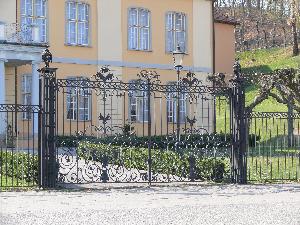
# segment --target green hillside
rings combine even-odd
[[[264,72],[262,73],[270,72],[274,70],[284,68],[288,68],[292,67],[295,68],[299,67],[300,63],[300,56],[294,57],[291,56],[291,48],[273,48],[271,49],[264,49],[252,51],[248,51],[241,53],[237,53],[237,58],[239,58],[244,72],[248,73],[255,72]]]
[[[236,57],[240,59],[241,66],[244,73],[268,73],[273,71],[277,69],[294,67],[292,68],[298,68],[300,64],[300,56],[294,57],[291,56],[291,48],[274,48],[272,49],[264,49],[252,51],[247,51],[242,53],[238,53]],[[272,112],[277,111],[286,112],[287,110],[286,106],[282,104],[277,103],[275,99],[269,98],[255,108],[254,111],[267,112]],[[246,97],[246,101],[249,105],[254,99],[258,92],[258,89],[253,86],[247,88]]]

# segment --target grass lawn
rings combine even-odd
[[[300,56],[292,57],[292,48],[273,48],[269,49],[263,49],[251,51],[242,52],[237,54],[237,58],[239,58],[244,73],[250,73],[255,72],[260,73],[266,73],[271,72],[277,69],[286,68],[298,68],[300,64]]]
[[[274,180],[293,180],[300,181],[300,157],[270,157],[262,156],[260,157],[248,157],[247,165],[248,169],[248,177],[249,181],[258,181],[260,182]]]
[[[248,152],[248,179],[251,180],[261,182],[273,180],[300,180],[300,150],[299,127],[299,120],[296,119],[294,123],[294,135],[296,131],[296,147],[290,149],[287,144],[287,119],[273,118],[258,118],[251,121],[249,129],[249,134],[255,134],[260,136],[260,140],[256,140],[256,147],[249,147]],[[296,57],[291,57],[291,48],[282,49],[275,48],[273,49],[266,49],[253,51],[249,51],[237,54],[239,59],[244,73],[268,73],[278,69],[291,67],[298,68],[300,64],[300,56]],[[228,128],[230,123],[229,118],[230,113],[228,100],[217,101],[217,132],[229,132]],[[253,112],[287,112],[286,105],[278,103],[275,99],[270,98],[257,105]],[[258,93],[258,88],[255,86],[250,86],[246,88],[246,106],[253,102]]]
[[[33,187],[37,185],[35,184],[26,182],[25,180],[17,180],[16,178],[12,178],[8,176],[2,176],[0,182],[1,182],[0,185],[0,189],[1,191],[1,187],[5,189],[7,186],[7,188],[14,187],[22,188],[23,187]]]
[[[266,49],[251,51],[247,51],[242,53],[238,53],[237,56],[240,60],[242,67],[244,73],[248,73],[252,72],[259,73],[266,73],[271,72],[276,69],[291,67],[296,68],[300,65],[300,56],[295,57],[291,57],[291,48],[273,48],[271,49]],[[253,120],[250,129],[250,133],[260,133],[262,140],[270,139],[270,132],[271,130],[272,136],[285,135],[287,134],[287,121],[275,121],[275,126],[273,121],[269,120],[270,121],[263,120],[259,120],[255,121],[255,125]],[[223,100],[221,101],[217,101],[217,131],[225,133],[229,131],[229,117],[230,113],[228,100]],[[270,97],[254,108],[253,112],[287,112],[287,108],[286,105],[278,103],[276,100]],[[259,90],[256,86],[250,86],[246,88],[246,106],[252,103],[257,95]],[[273,124],[270,129],[266,129],[266,123]],[[298,124],[298,120],[297,122],[296,127]]]
[[[237,54],[237,58],[239,58],[244,73],[269,73],[277,69],[288,68],[299,68],[300,64],[300,56],[294,57],[291,56],[291,48],[272,48],[270,49],[263,49],[259,50],[242,52]],[[276,99],[269,98],[256,107],[253,111],[262,112],[273,112],[277,111],[286,112],[287,108],[285,105],[277,103]],[[258,88],[254,86],[246,88],[246,105],[249,105],[254,99],[258,92]]]

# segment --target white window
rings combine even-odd
[[[23,75],[22,78],[22,104],[25,105],[31,105],[31,100],[32,82],[32,76],[31,74],[29,75]],[[31,113],[29,112],[23,112],[22,117],[25,120],[30,120],[31,118]]]
[[[149,107],[148,106],[148,98],[147,85],[142,83],[142,84],[136,82],[138,81],[132,81],[130,82],[129,101],[129,118],[131,122],[147,122],[148,120]]]
[[[32,41],[33,37],[32,36],[32,27],[33,25],[38,26],[39,30],[39,36],[40,34],[39,40],[44,43],[47,42],[47,4],[46,0],[21,0],[21,22],[22,38],[26,41]]]
[[[172,12],[168,12],[166,16],[166,51],[168,52],[172,52],[176,50],[177,45],[179,45],[182,51],[186,53],[187,47],[187,37],[186,26],[187,28],[186,21],[186,16],[184,13]]]
[[[130,8],[128,14],[128,48],[131,50],[143,50],[145,51],[150,50],[150,11],[146,9],[140,8]]]
[[[81,81],[79,87],[68,87],[67,90],[67,119],[74,120],[85,121],[90,120],[91,110],[91,94],[90,89],[86,87],[85,81],[87,81],[87,79],[82,77],[79,77],[75,78],[69,78],[69,80],[76,80]]]
[[[169,92],[167,96],[167,121],[170,123],[176,123],[177,121],[177,93],[175,87],[176,83],[172,83],[169,83],[170,87],[168,92]],[[186,94],[182,93],[180,94],[179,105],[179,109],[180,123],[185,123],[187,114],[187,107]],[[173,89],[171,85],[175,85]]]
[[[70,45],[85,45],[83,46],[89,45],[89,5],[81,2],[67,1],[66,4],[66,43]]]

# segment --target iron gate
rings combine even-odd
[[[177,83],[160,84],[159,75],[152,71],[141,71],[136,80],[130,81],[126,83],[115,78],[109,69],[104,67],[101,71],[91,78],[80,78],[60,79],[56,80],[56,150],[59,167],[58,182],[65,183],[114,182],[159,182],[192,181],[207,179],[221,181],[230,178],[230,121],[223,122],[223,127],[217,131],[214,125],[218,116],[215,106],[216,101],[219,101],[226,113],[231,114],[228,100],[230,89],[205,86],[197,79],[193,73],[189,73]],[[225,116],[219,119],[225,120],[231,118]]]

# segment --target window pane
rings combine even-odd
[[[68,19],[70,19],[75,20],[76,18],[76,4],[73,2],[68,2]]]
[[[76,102],[77,96],[72,95],[72,91],[73,93],[74,91],[74,88],[72,88],[73,90],[69,90],[67,97],[67,119],[76,119],[76,115],[77,107]]]
[[[140,47],[141,45],[140,49],[143,50],[149,50],[149,32],[150,34],[149,28],[142,28],[141,31],[141,38],[140,42],[141,40]]]
[[[36,21],[37,26],[38,24],[40,35],[40,39],[42,42],[46,42],[46,19],[44,18],[37,18]]]
[[[26,14],[26,0],[21,0],[21,13],[22,15]]]
[[[42,16],[43,15],[42,4],[43,1],[41,0],[35,0],[35,16]]]
[[[137,45],[138,33],[138,28],[136,27],[130,27],[129,30],[129,49],[137,49]]]
[[[182,14],[178,14],[177,12],[176,17],[175,29],[178,30],[183,30],[183,15]]]
[[[138,102],[137,100],[138,106],[138,121],[142,122],[144,118],[143,119],[144,106],[144,102],[142,97],[138,97]]]
[[[70,21],[69,20],[68,32],[68,36],[69,38],[68,43],[72,44],[76,44],[76,22]]]
[[[78,25],[78,44],[85,45],[89,44],[88,43],[88,27],[87,22],[79,22]]]
[[[136,26],[138,25],[137,21],[137,17],[138,13],[137,14],[137,9],[130,9],[129,12],[129,25],[132,26]]]
[[[85,17],[86,15],[85,20],[88,21],[89,21],[89,5],[86,4],[85,7]]]
[[[78,20],[83,21],[86,19],[86,13],[85,4],[78,4]]]
[[[33,15],[32,2],[34,0],[25,0],[25,13],[24,14],[28,16],[32,16]]]
[[[185,42],[186,44],[185,36],[185,32],[183,31],[180,32],[176,32],[176,45],[179,44],[182,51],[185,52],[186,48]]]
[[[31,93],[32,87],[32,81],[31,83],[32,78],[30,74],[29,76],[25,76],[26,78],[26,85],[25,92],[27,93]]]
[[[166,42],[167,46],[167,51],[169,52],[174,51],[174,33],[172,31],[168,31],[167,34],[167,44]]]
[[[84,38],[83,36],[84,40],[83,38],[83,44],[88,45],[89,41],[89,24],[90,23],[86,22],[84,24]]]
[[[169,30],[173,30],[174,18],[173,14],[172,13],[168,13],[167,15],[166,24],[167,22],[166,27],[166,29]]]
[[[23,76],[22,79],[22,93],[24,93],[25,92],[26,80],[25,76]]]
[[[77,87],[79,88],[68,88],[67,93],[67,117],[68,119],[77,120],[89,120],[90,116],[90,107],[91,107],[90,103],[91,99],[91,95],[89,89],[85,88],[83,88]],[[69,80],[75,80],[82,81],[87,79],[82,77],[79,77],[75,78],[69,78]],[[80,85],[82,87],[87,83],[85,82],[78,82]],[[78,119],[77,116],[77,110],[78,112]]]
[[[44,16],[45,18],[46,14],[46,3],[47,5],[46,0],[42,0],[41,12],[41,16]]]
[[[24,75],[22,78],[22,93],[25,94],[31,93],[31,75]]]
[[[148,98],[146,97],[142,100],[144,100],[143,103],[143,108],[144,106],[143,113],[144,115],[143,116],[145,117],[141,118],[145,120],[143,121],[148,121],[148,114],[149,110],[148,105]]]
[[[140,15],[140,19],[139,24],[140,26],[144,26],[149,27],[149,11],[145,10],[140,10],[140,14],[138,15]]]
[[[24,105],[31,105],[31,94],[26,94],[25,96],[25,100]]]
[[[78,23],[78,44],[83,44],[84,35],[84,31],[85,27],[84,28],[84,23],[80,23],[82,22]]]

